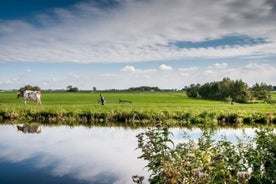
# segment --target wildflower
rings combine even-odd
[[[243,172],[239,172],[237,173],[237,177],[240,183],[246,183],[246,182],[249,178],[250,177],[250,173],[245,171]]]

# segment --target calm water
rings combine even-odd
[[[0,184],[15,183],[66,184],[105,184],[115,183],[122,184],[132,183],[131,176],[136,174],[148,177],[147,169],[145,168],[146,162],[137,158],[140,154],[139,150],[135,150],[137,143],[136,135],[144,131],[144,129],[132,129],[109,127],[95,127],[89,128],[81,126],[76,127],[60,126],[49,127],[45,126],[41,126],[41,133],[25,133],[18,131],[16,125],[0,125]],[[216,135],[218,139],[222,134],[234,141],[236,136],[240,136],[243,130],[227,129],[220,129]],[[174,135],[173,138],[177,143],[183,141],[183,130],[179,129],[171,129]],[[200,137],[201,129],[193,129],[188,132],[194,138]],[[247,129],[247,134],[252,134],[255,130]]]

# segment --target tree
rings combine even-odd
[[[40,91],[41,90],[40,87],[36,86],[26,85],[25,86],[20,88],[21,89],[17,90],[21,92],[27,90]]]
[[[131,91],[159,91],[161,90],[157,87],[143,86],[139,86],[141,87],[132,87],[127,90]]]
[[[228,78],[222,78],[224,79],[220,82],[221,90],[221,100],[225,100],[228,99],[229,101],[229,96],[231,99],[231,86],[232,80],[231,82],[230,78],[226,77]]]
[[[263,83],[260,84],[256,83],[251,89],[252,96],[258,100],[263,100],[267,101],[271,100],[271,98],[270,91],[272,90],[272,86],[268,86],[267,84]]]
[[[241,103],[245,103],[249,101],[251,99],[251,95],[249,90],[248,85],[241,80],[236,80],[233,84],[232,82],[231,89],[231,96],[233,99],[233,101]]]
[[[70,85],[66,87],[68,92],[69,91],[72,89],[72,86]]]
[[[196,84],[191,84],[189,88],[187,88],[186,93],[188,97],[199,98],[200,97],[199,94],[199,90],[201,86],[199,85],[201,84],[194,85]]]
[[[73,87],[70,85],[68,86],[67,87],[67,91],[70,92],[77,92],[78,90],[78,88],[77,87]]]
[[[234,81],[229,79],[230,78],[225,78],[221,81],[208,83],[206,83],[201,86],[200,84],[194,85],[195,84],[190,85],[190,87],[186,89],[186,93],[188,97],[198,98],[198,97],[206,99],[223,100],[227,100],[231,99],[236,102],[244,103],[249,101],[251,98],[251,94],[249,89],[246,83],[245,83],[241,80]]]

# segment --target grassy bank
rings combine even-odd
[[[42,105],[38,105],[33,102],[29,102],[25,106],[22,99],[16,99],[16,92],[0,92],[0,120],[3,122],[19,121],[24,122],[37,122],[53,124],[65,124],[76,123],[80,124],[111,123],[109,122],[131,125],[153,125],[158,122],[169,122],[171,125],[180,126],[201,125],[199,126],[210,125],[227,124],[231,125],[252,124],[276,124],[276,105],[263,103],[245,104],[233,104],[217,101],[194,99],[187,98],[185,92],[102,92],[106,100],[106,105],[102,106],[99,102],[99,93],[85,92],[70,93],[66,92],[42,92]],[[273,99],[276,99],[276,94],[272,93]]]

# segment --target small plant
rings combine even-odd
[[[138,141],[138,148],[142,149],[143,154],[139,157],[149,161],[148,165],[147,166],[151,174],[150,182],[152,183],[156,183],[159,181],[166,181],[165,175],[165,171],[163,166],[167,163],[167,161],[171,160],[171,156],[172,156],[170,152],[172,145],[173,147],[173,143],[169,138],[169,134],[168,127],[164,126],[165,127],[161,127],[160,124],[157,129],[149,129],[144,133],[137,135]]]

